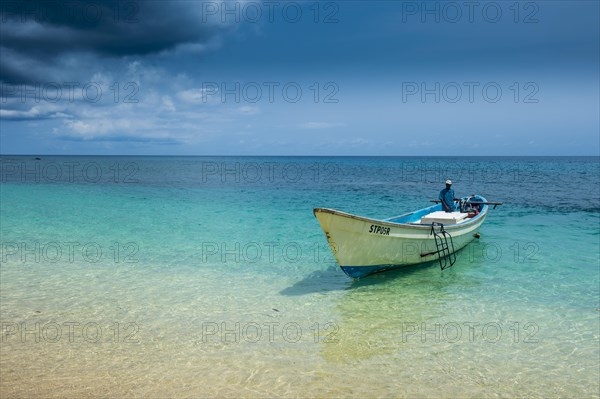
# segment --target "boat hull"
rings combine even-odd
[[[384,220],[379,220],[362,217],[330,209],[316,208],[314,213],[323,230],[334,255],[342,270],[352,278],[359,278],[370,274],[400,267],[433,261],[438,259],[438,255],[434,253],[436,249],[435,240],[431,230],[431,225],[421,225],[405,223],[396,223]],[[464,247],[474,239],[487,214],[487,206],[477,217],[461,224],[445,226],[445,230],[452,235],[454,253]]]

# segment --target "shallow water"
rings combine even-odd
[[[175,157],[2,157],[0,199],[1,271],[0,286],[2,396],[84,397],[165,396],[306,397],[325,396],[372,397],[599,397],[600,319],[600,166],[598,158],[479,158]],[[478,240],[459,253],[456,266],[442,272],[436,264],[411,267],[353,281],[340,272],[311,209],[326,206],[381,219],[426,206],[446,178],[453,178],[457,195],[477,193],[506,204],[490,212]]]

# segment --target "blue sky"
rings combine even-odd
[[[5,154],[308,155],[600,155],[599,89],[599,3],[595,1],[473,2],[351,1],[295,2],[105,1],[3,2],[0,42],[0,152]]]

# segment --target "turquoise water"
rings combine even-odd
[[[598,158],[172,157],[3,157],[1,162],[0,219],[1,250],[0,287],[2,396],[85,397],[166,396],[305,397],[599,397],[600,353],[600,164]],[[453,179],[457,195],[479,194],[506,204],[491,211],[481,231],[481,238],[460,252],[455,267],[442,271],[433,263],[351,281],[337,266],[311,209],[324,206],[381,219],[427,206],[447,178]]]

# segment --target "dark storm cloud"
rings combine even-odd
[[[29,84],[33,83],[30,75],[25,71],[17,68],[4,62],[5,57],[9,57],[6,52],[0,49],[0,53],[1,57],[0,62],[0,82]]]
[[[55,63],[64,54],[89,53],[102,57],[141,56],[173,49],[182,44],[205,44],[225,28],[222,24],[214,23],[203,15],[203,3],[196,1],[92,1],[75,0],[61,1],[8,1],[0,3],[0,44],[2,55],[0,59],[0,81],[14,83],[25,83],[32,80],[27,66],[42,63]]]

